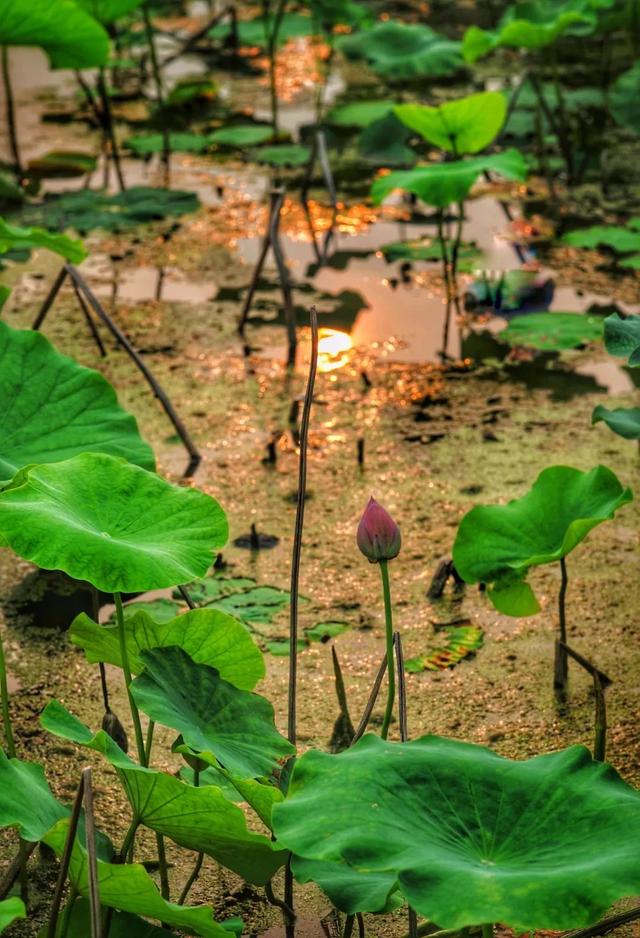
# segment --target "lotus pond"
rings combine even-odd
[[[11,938],[158,938],[173,935],[359,938],[501,938],[522,933],[637,936],[640,917],[640,637],[637,618],[640,403],[640,3],[636,0],[257,0],[0,0],[0,789],[0,932]]]

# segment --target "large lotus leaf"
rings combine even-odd
[[[64,235],[53,233],[38,227],[24,228],[8,224],[4,219],[0,217],[0,254],[13,250],[30,250],[34,248],[45,248],[58,254],[75,264],[81,263],[87,257],[87,252],[80,241],[73,240]]]
[[[534,0],[534,2],[520,2],[509,7],[497,30],[489,31],[473,26],[468,29],[463,39],[463,54],[466,61],[472,63],[494,49],[501,46],[530,49],[540,49],[553,43],[562,35],[568,32],[592,31],[596,24],[597,19],[593,12],[585,8],[586,4],[557,3]]]
[[[0,45],[11,46],[39,46],[47,53],[52,68],[71,68],[75,69],[90,68],[107,64],[109,51],[109,37],[101,25],[71,0],[29,0],[25,4],[11,0],[0,0]]]
[[[114,864],[98,859],[97,866],[100,901],[103,906],[151,918],[201,936],[205,938],[229,938],[228,933],[222,926],[214,921],[212,910],[209,906],[182,906],[163,900],[150,875],[141,864]],[[84,897],[89,897],[88,860],[86,851],[77,838],[74,843],[69,870],[69,878],[76,891]],[[69,820],[60,820],[43,839],[58,855],[62,853],[68,832]]]
[[[528,615],[537,611],[537,603],[533,607],[529,588],[522,581],[530,567],[560,560],[573,550],[595,526],[613,517],[618,508],[632,500],[631,490],[624,488],[613,472],[602,465],[587,472],[564,466],[553,466],[542,471],[527,494],[504,505],[477,506],[465,515],[460,524],[453,549],[453,562],[460,576],[468,583],[482,582],[495,585],[489,596],[499,610],[511,615]]]
[[[113,23],[128,13],[133,11],[141,5],[144,0],[74,0],[74,2],[102,24],[107,25]]]
[[[402,104],[395,107],[395,113],[402,122],[430,143],[458,156],[476,153],[488,146],[498,134],[504,122],[507,111],[507,104],[505,96],[498,92],[482,92],[442,104],[437,107],[415,104]]]
[[[592,425],[602,421],[614,432],[625,439],[640,440],[640,407],[624,408],[619,408],[610,410],[599,404],[594,410],[592,414]]]
[[[41,225],[46,228],[62,231],[70,228],[83,233],[99,228],[109,231],[123,231],[142,224],[170,217],[175,217],[198,210],[199,202],[196,194],[188,191],[136,186],[116,195],[87,189],[47,196],[41,203],[24,208],[22,218],[31,224]]]
[[[24,904],[20,898],[16,897],[11,897],[0,902],[0,934],[16,920],[26,918],[26,910]]]
[[[28,841],[40,841],[59,820],[69,815],[69,809],[63,805],[54,797],[46,780],[42,766],[36,763],[30,763],[15,759],[8,759],[0,748],[0,827],[16,827],[19,831],[21,838]]]
[[[140,437],[136,420],[119,406],[115,392],[107,380],[98,372],[80,365],[72,359],[58,352],[40,332],[13,329],[0,321],[0,482],[10,480],[18,470],[30,464],[59,462],[86,451],[102,452],[121,457],[146,469],[154,470],[155,462],[152,450]]]
[[[594,226],[589,228],[573,231],[565,235],[562,240],[566,244],[576,247],[595,249],[602,247],[607,247],[619,254],[623,254],[640,251],[640,232],[630,230],[617,226]]]
[[[252,124],[244,125],[232,125],[220,128],[208,134],[208,141],[213,144],[224,146],[242,148],[248,146],[255,146],[273,138],[273,129],[270,125]]]
[[[212,754],[234,777],[253,778],[271,775],[279,759],[289,756],[295,749],[275,730],[273,706],[261,696],[242,690],[223,680],[216,669],[193,661],[180,647],[168,647],[139,652],[145,669],[132,683],[131,690],[138,706],[155,721],[176,729],[182,736],[186,745],[195,751]]]
[[[315,882],[326,894],[334,905],[341,911],[347,914],[354,914],[358,912],[369,912],[376,913],[389,912],[403,904],[402,898],[398,892],[398,883],[394,872],[360,871],[343,862],[320,860],[310,860],[293,856],[291,866],[292,870],[299,883]]]
[[[272,841],[263,835],[249,831],[243,811],[230,802],[220,789],[211,785],[196,788],[168,774],[134,764],[104,731],[94,734],[59,703],[54,701],[47,705],[41,717],[41,723],[50,732],[104,754],[117,770],[134,813],[140,823],[168,837],[181,846],[205,853],[254,884],[264,884],[286,860],[286,853],[275,848]]]
[[[104,592],[141,592],[170,586],[204,574],[212,562],[215,552],[226,543],[228,529],[224,511],[214,499],[197,490],[172,485],[154,474],[117,458],[97,453],[85,453],[59,463],[28,467],[17,474],[8,487],[0,491],[0,538],[20,556],[45,569],[62,570],[78,580],[86,580]]]
[[[379,177],[374,181],[371,192],[374,203],[379,204],[395,189],[403,189],[412,193],[427,203],[436,207],[445,208],[451,203],[464,201],[480,175],[485,172],[493,172],[507,179],[525,180],[527,173],[526,161],[518,150],[510,149],[498,154],[484,155],[465,160],[460,160],[423,165],[408,171],[395,172]]]
[[[603,339],[604,320],[600,317],[576,313],[550,312],[540,312],[519,315],[510,320],[506,328],[498,334],[498,339],[512,345],[521,345],[543,350],[558,350],[574,348]]]
[[[252,690],[265,673],[264,659],[245,626],[236,619],[217,609],[196,609],[177,616],[166,622],[157,622],[143,611],[125,619],[125,636],[131,670],[136,675],[145,667],[140,657],[140,651],[161,647],[180,646],[195,662],[216,668],[222,679],[244,690]],[[105,662],[122,667],[119,639],[117,627],[100,625],[84,614],[80,614],[71,624],[70,637],[72,642],[83,648],[89,662]]]
[[[419,24],[406,24],[392,20],[382,23],[377,23],[371,28],[338,38],[336,45],[348,58],[365,60],[375,72],[392,80],[403,80],[424,77],[442,77],[453,73],[464,67],[460,42],[450,40],[438,34],[426,26]]]
[[[609,95],[609,104],[611,113],[617,124],[640,135],[640,62],[636,62],[633,67],[619,76],[611,88]]]
[[[364,128],[386,116],[394,109],[394,102],[390,100],[363,100],[349,103],[332,108],[326,116],[327,122],[336,126]]]
[[[370,734],[346,752],[334,756],[310,750],[296,763],[286,801],[274,808],[274,823],[279,842],[305,859],[343,861],[357,871],[394,873],[408,902],[420,914],[444,928],[457,928],[496,921],[521,929],[567,929],[590,924],[620,897],[637,895],[640,885],[637,842],[640,835],[640,794],[622,781],[610,766],[593,761],[586,747],[575,746],[520,762],[504,759],[485,747],[432,736],[405,743],[390,743]]]
[[[608,352],[617,357],[628,357],[627,364],[632,367],[640,365],[640,316],[630,315],[624,318],[616,312],[605,319],[604,329],[605,345]]]

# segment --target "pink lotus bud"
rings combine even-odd
[[[401,533],[396,523],[386,510],[372,497],[371,497],[360,521],[357,532],[357,543],[360,550],[368,559],[372,563],[395,558],[399,553],[401,545]]]

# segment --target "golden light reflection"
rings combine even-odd
[[[321,327],[318,332],[318,370],[322,373],[328,373],[344,367],[349,361],[349,353],[353,347],[352,339],[347,333],[333,329]]]

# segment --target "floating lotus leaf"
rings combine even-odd
[[[374,203],[379,204],[395,189],[403,189],[412,193],[427,203],[436,207],[445,208],[451,203],[464,201],[480,175],[486,171],[495,173],[507,179],[526,179],[527,169],[524,158],[520,152],[514,149],[510,149],[498,154],[484,155],[465,160],[460,160],[419,166],[407,171],[394,172],[380,177],[374,181],[371,192]]]
[[[579,347],[602,339],[605,321],[600,317],[576,313],[550,312],[521,314],[511,319],[505,329],[498,333],[498,339],[514,346],[520,345],[543,350],[561,350]]]
[[[358,139],[358,149],[365,160],[378,166],[405,166],[412,165],[416,160],[416,153],[406,145],[411,133],[398,119],[392,111],[387,115],[372,123],[363,130]]]
[[[236,125],[219,128],[208,135],[209,142],[217,145],[240,148],[248,146],[255,146],[273,138],[273,128],[269,125],[250,124],[246,125]]]
[[[617,357],[628,357],[627,365],[632,367],[640,366],[640,316],[631,315],[624,318],[615,313],[605,319],[604,328],[605,345],[608,352]]]
[[[624,408],[619,408],[610,410],[599,404],[594,410],[592,414],[592,425],[602,421],[614,432],[625,439],[636,440],[640,440],[640,407]]]
[[[594,527],[614,516],[616,511],[634,498],[629,488],[625,489],[612,471],[601,465],[587,472],[564,466],[553,466],[542,471],[528,493],[504,505],[477,506],[465,515],[459,526],[453,549],[453,562],[460,576],[468,583],[480,582],[493,585],[489,595],[496,608],[509,615],[529,615],[538,611],[539,606],[529,586],[523,582],[530,567],[558,561],[572,551]]]
[[[567,233],[563,238],[563,243],[573,246],[590,249],[595,249],[603,247],[609,248],[617,254],[636,252],[640,250],[640,232],[617,226],[593,226],[586,229],[580,229]]]
[[[336,126],[364,128],[386,116],[394,109],[394,102],[390,100],[364,100],[333,107],[326,116],[327,122]]]
[[[339,756],[310,750],[296,762],[287,799],[273,809],[274,826],[279,842],[304,859],[345,863],[357,872],[394,874],[407,901],[420,914],[444,928],[458,928],[496,921],[518,929],[568,929],[592,924],[615,900],[639,893],[638,839],[640,835],[640,794],[622,781],[610,766],[594,762],[585,747],[575,746],[520,762],[503,758],[484,747],[433,736],[406,743],[390,743],[370,734]]]
[[[58,462],[86,451],[101,452],[123,457],[144,468],[154,470],[155,462],[152,450],[140,437],[135,419],[119,406],[114,389],[102,375],[57,352],[48,340],[38,332],[13,329],[0,321],[0,482],[10,480],[18,470],[27,465]]]
[[[214,499],[197,490],[172,485],[154,474],[110,456],[94,453],[86,453],[56,464],[27,467],[18,473],[9,486],[0,491],[0,538],[20,556],[45,569],[62,570],[76,579],[86,580],[104,592],[141,592],[170,586],[204,574],[227,539],[228,528],[224,512]],[[28,509],[29,525],[23,520]]]
[[[498,92],[481,92],[434,107],[417,104],[402,104],[395,107],[394,112],[404,124],[419,134],[428,142],[458,156],[476,153],[488,146],[496,137],[504,123],[507,111],[507,104],[505,96]]]
[[[24,904],[20,898],[14,896],[4,900],[0,901],[0,934],[4,932],[15,920],[26,918],[26,910]]]
[[[24,228],[8,224],[4,219],[0,218],[0,254],[15,250],[31,250],[35,248],[45,248],[54,252],[75,264],[81,263],[87,257],[87,252],[80,241],[73,240],[64,235],[53,233],[38,227]]]
[[[622,73],[613,84],[610,90],[609,103],[611,114],[618,125],[640,135],[640,62],[636,62],[632,68]]]
[[[181,734],[186,745],[205,759],[212,756],[234,776],[241,778],[254,778],[271,775],[279,759],[289,756],[295,749],[275,730],[273,706],[261,696],[242,690],[223,680],[216,669],[195,662],[179,646],[139,652],[145,669],[132,683],[131,690],[138,706],[153,720],[176,730]]]
[[[26,3],[17,3],[12,0],[0,0],[0,45],[11,46],[36,46],[42,48],[48,56],[52,68],[67,68],[80,69],[106,65],[109,52],[109,37],[101,25],[71,0],[30,0]]]
[[[144,611],[125,618],[125,637],[131,671],[135,674],[141,673],[144,667],[139,653],[144,650],[170,646],[180,646],[195,662],[216,668],[222,679],[244,690],[252,690],[265,673],[263,657],[244,625],[236,619],[216,609],[196,609],[177,616],[166,622],[156,622]],[[72,642],[83,648],[89,662],[105,662],[122,667],[118,630],[116,626],[99,625],[85,614],[80,614],[71,625],[70,636]]]
[[[55,179],[78,178],[94,171],[97,165],[97,158],[92,154],[86,152],[69,150],[53,150],[40,157],[30,160],[27,165],[27,175],[33,179]]]
[[[426,26],[419,24],[406,24],[391,20],[340,38],[336,42],[337,47],[347,58],[365,60],[373,70],[391,80],[403,80],[424,77],[441,77],[452,74],[464,67],[460,43],[443,37]]]
[[[268,837],[249,831],[243,811],[231,803],[218,787],[210,785],[196,788],[168,774],[137,765],[130,760],[104,731],[94,734],[59,703],[52,700],[41,714],[41,725],[56,735],[104,754],[117,771],[136,818],[145,826],[168,837],[181,846],[205,853],[254,884],[263,885],[286,861],[286,852],[277,849]]]
[[[251,151],[250,158],[254,161],[280,167],[298,167],[307,164],[311,156],[311,152],[309,148],[296,144],[278,144],[270,146],[264,146]]]
[[[383,245],[379,249],[386,259],[391,262],[400,260],[434,262],[442,263],[442,246],[437,238],[427,237],[423,237],[406,241],[398,241]],[[459,246],[458,257],[458,272],[470,271],[479,266],[483,256],[477,244],[463,241]],[[446,244],[449,256],[452,248],[452,241],[447,239]]]
[[[207,135],[184,132],[170,132],[166,136],[161,133],[138,135],[126,139],[124,145],[138,156],[144,156],[164,152],[166,144],[170,152],[194,152],[199,153],[207,149],[210,145],[210,141]]]
[[[242,46],[265,48],[268,43],[268,37],[273,31],[275,20],[275,16],[259,16],[248,20],[239,20],[237,24],[238,42]],[[313,35],[315,31],[312,17],[293,12],[285,12],[280,21],[276,42],[278,46],[284,45],[288,40]],[[213,28],[208,34],[211,38],[227,41],[231,39],[231,27],[228,21]]]
[[[157,920],[206,938],[230,938],[223,926],[214,921],[212,909],[208,906],[183,906],[165,901],[161,896],[153,880],[141,864],[114,864],[98,859],[97,866],[100,901],[103,906]],[[85,849],[76,838],[73,848],[69,870],[69,879],[76,891],[82,896],[89,897],[88,868],[88,858]],[[68,833],[69,820],[60,820],[43,839],[58,855],[62,854]]]
[[[463,53],[466,61],[472,63],[496,48],[503,46],[528,49],[540,49],[553,43],[562,35],[569,32],[591,32],[596,24],[597,20],[594,14],[587,9],[570,9],[571,2],[563,6],[549,1],[533,0],[530,2],[518,2],[509,7],[495,31],[484,30],[473,26],[466,31],[463,41]]]

